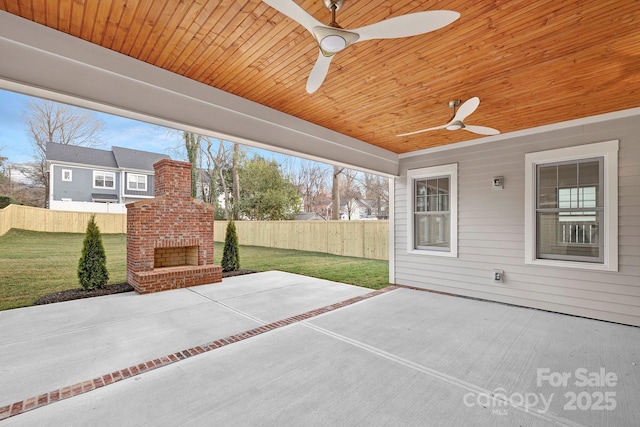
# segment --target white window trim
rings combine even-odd
[[[458,177],[457,179],[458,163],[444,165],[410,170],[407,171],[407,190],[408,194],[407,201],[407,251],[411,254],[435,256],[448,257],[458,257]],[[419,179],[446,176],[450,176],[450,241],[451,239],[449,251],[422,249],[416,249],[414,243],[415,236],[414,231],[414,205],[415,201],[414,188],[414,180]]]
[[[618,271],[618,158],[619,140],[613,140],[604,142],[525,154],[525,263],[534,265],[593,270]],[[536,222],[535,218],[536,196],[536,167],[540,164],[579,160],[595,157],[603,157],[604,201],[604,258],[602,263],[596,263],[540,259],[536,259]]]
[[[61,180],[65,182],[72,182],[72,170],[68,169],[62,169],[62,178]],[[68,179],[66,179],[65,176],[68,172]]]
[[[137,174],[128,172],[127,177],[127,190],[132,191],[145,191],[146,193],[148,186],[148,180],[147,175],[143,174]],[[145,189],[143,190],[137,189],[139,188],[134,189],[130,187],[130,182],[129,180],[131,176],[140,177],[140,176],[144,177],[144,181]]]
[[[92,184],[93,188],[102,189],[115,189],[116,187],[116,176],[115,172],[103,171],[98,171],[94,170],[93,173],[93,177],[92,175],[93,180]],[[105,186],[100,187],[95,185],[96,178],[96,174],[104,174],[105,176],[105,183],[106,181],[106,175],[110,173],[113,177],[113,186],[109,187]]]

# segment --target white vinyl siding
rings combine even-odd
[[[116,174],[113,172],[93,171],[93,188],[103,188],[112,189],[116,188]]]
[[[640,326],[640,123],[634,118],[623,118],[610,121],[515,138],[502,137],[489,143],[412,155],[402,155],[400,159],[400,177],[394,180],[394,245],[391,258],[393,275],[390,282],[415,287]],[[618,212],[618,271],[579,269],[525,263],[525,157],[527,153],[582,146],[599,141],[611,141],[613,134],[619,141],[618,168]],[[409,206],[412,190],[408,185],[407,175],[410,170],[458,162],[458,257],[417,257],[409,251],[410,241]],[[492,184],[494,176],[504,176],[504,190],[494,190]],[[504,282],[493,281],[493,269],[504,270]],[[617,171],[604,171],[605,177]],[[582,158],[594,157],[583,153]]]

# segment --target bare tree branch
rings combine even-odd
[[[101,146],[102,142],[102,135],[104,123],[95,116],[92,112],[46,100],[35,100],[27,104],[27,112],[25,118],[27,129],[33,145],[33,156],[35,167],[30,177],[35,182],[47,189],[49,183],[46,168],[46,146],[48,142],[70,145],[89,147]],[[45,207],[46,205],[46,191],[45,193]]]
[[[322,210],[317,206],[317,202],[320,196],[326,193],[329,170],[325,165],[315,162],[301,159],[296,170],[293,174],[295,183],[303,197],[303,210],[306,212],[317,212]]]

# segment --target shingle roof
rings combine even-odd
[[[47,143],[46,152],[46,161],[58,161],[81,164],[98,166],[114,168],[118,167],[114,154],[110,151],[103,150],[85,147],[68,145],[55,143]]]
[[[114,168],[134,169],[144,171],[153,171],[153,164],[161,159],[170,158],[168,155],[119,147],[112,147],[112,151],[78,146],[74,146],[55,143],[48,143],[46,151],[46,161],[56,161],[95,166]]]
[[[326,220],[323,216],[318,213],[310,213],[306,212],[308,213],[296,213],[295,215],[295,219],[299,221],[316,220]]]
[[[162,159],[169,159],[170,157],[164,154],[150,152],[113,146],[112,149],[114,156],[119,167],[129,169],[135,169],[147,171],[153,171],[153,164]]]

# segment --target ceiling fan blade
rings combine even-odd
[[[440,126],[424,129],[407,133],[400,134],[396,135],[399,137],[408,136],[425,132],[435,130],[445,129],[446,125],[442,125],[444,126]]]
[[[460,14],[457,12],[445,10],[438,10],[434,11],[428,11],[409,14],[388,19],[366,26],[351,30],[348,30],[361,35],[357,42],[374,39],[403,38],[417,35],[437,30],[451,23],[459,18]]]
[[[478,97],[473,97],[463,103],[459,108],[451,121],[463,121],[478,108],[480,101]]]
[[[323,24],[308,13],[292,0],[264,0],[262,1],[301,25],[310,32],[312,32],[312,28],[316,26],[322,26]]]
[[[494,135],[501,134],[499,133],[501,132],[496,129],[488,127],[483,126],[469,125],[465,125],[464,129],[471,132],[478,134],[485,135]]]
[[[329,56],[325,56],[320,50],[318,58],[308,78],[306,86],[306,90],[308,93],[312,93],[316,91],[322,84],[325,79],[328,72],[331,61],[334,55]]]

